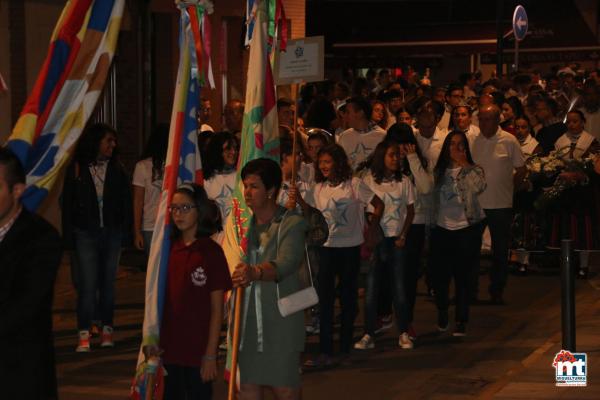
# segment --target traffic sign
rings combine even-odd
[[[512,20],[514,36],[517,41],[521,41],[525,38],[528,28],[528,19],[527,14],[524,7],[519,4],[515,9],[513,15],[513,20]]]

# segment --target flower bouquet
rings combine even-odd
[[[594,157],[591,156],[583,158],[568,158],[564,157],[571,151],[570,147],[566,147],[552,152],[547,156],[541,157],[534,156],[527,161],[528,178],[531,182],[542,186],[542,192],[535,201],[534,205],[537,210],[542,211],[551,208],[559,207],[568,196],[571,189],[588,185],[590,177],[594,170]]]

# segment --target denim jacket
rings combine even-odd
[[[477,165],[472,166],[463,167],[459,173],[456,179],[457,188],[460,200],[464,204],[465,214],[470,226],[482,220],[482,210],[477,196],[484,191],[487,186],[483,169]],[[439,191],[440,187],[439,182],[436,182],[434,190],[432,213],[431,221],[437,221],[439,209]]]

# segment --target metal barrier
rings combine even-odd
[[[562,348],[571,352],[576,352],[576,336],[575,313],[575,270],[573,261],[572,240],[563,239],[561,243],[561,303],[562,325]]]

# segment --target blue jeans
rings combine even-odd
[[[396,248],[395,243],[396,237],[386,237],[380,242],[375,250],[375,255],[373,263],[370,267],[367,277],[366,285],[365,310],[365,332],[373,337],[376,327],[378,298],[380,288],[385,280],[391,282],[394,310],[399,331],[405,333],[408,329],[408,305],[406,291],[406,253],[405,248]]]
[[[122,235],[120,231],[103,228],[87,231],[74,229],[75,252],[77,257],[78,277],[78,295],[77,308],[78,330],[89,330],[96,310],[103,325],[113,326],[113,320],[115,296],[115,279],[120,257]]]

